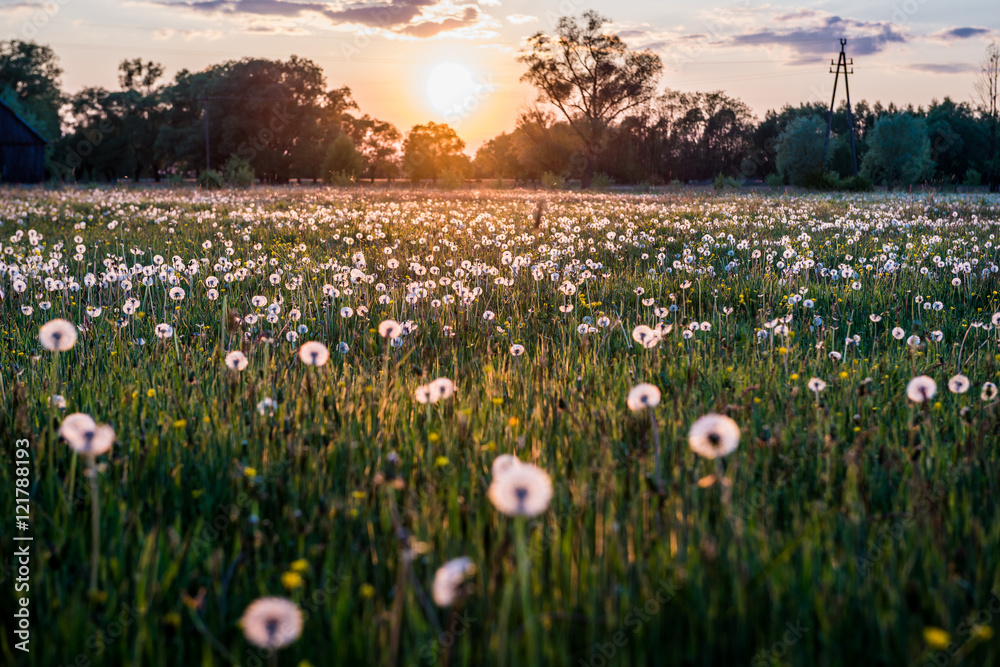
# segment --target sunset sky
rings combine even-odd
[[[30,38],[54,47],[64,70],[63,89],[72,92],[86,86],[117,87],[117,63],[124,58],[142,57],[163,63],[170,78],[181,68],[200,70],[207,65],[246,56],[282,59],[294,54],[311,59],[324,69],[329,87],[350,86],[362,111],[396,124],[403,131],[428,120],[453,124],[472,150],[490,137],[513,128],[518,109],[533,99],[533,91],[518,80],[523,69],[514,58],[525,37],[539,30],[552,31],[559,16],[595,9],[615,20],[612,27],[630,46],[652,48],[665,61],[661,87],[685,90],[722,90],[747,102],[758,115],[787,103],[815,100],[828,102],[834,77],[827,73],[829,59],[839,52],[838,37],[847,37],[856,72],[851,81],[852,100],[923,104],[948,95],[959,101],[970,101],[974,77],[988,41],[1000,35],[1000,14],[994,1],[895,0],[891,2],[812,2],[793,5],[751,2],[613,2],[606,0],[394,0],[384,3],[265,0],[0,0],[0,38]]]

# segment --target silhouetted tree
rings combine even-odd
[[[554,38],[540,31],[528,39],[528,50],[518,55],[518,60],[529,67],[522,79],[537,88],[542,102],[553,105],[560,111],[582,142],[581,160],[582,164],[581,187],[588,188],[592,179],[596,157],[604,150],[609,126],[617,119],[652,98],[662,67],[661,59],[649,50],[631,51],[618,36],[602,32],[602,27],[611,21],[592,10],[582,14],[582,25],[571,17],[560,17]]]

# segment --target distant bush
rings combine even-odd
[[[874,190],[874,185],[870,179],[863,175],[853,176],[840,180],[838,184],[838,189],[853,192],[868,192]]]
[[[805,179],[822,173],[824,169],[824,149],[826,122],[820,116],[804,116],[791,121],[778,138],[775,145],[776,153],[776,162],[779,172],[793,185],[806,185]]]
[[[934,163],[930,156],[931,148],[925,119],[915,117],[907,112],[890,116],[884,116],[877,121],[867,137],[869,148],[862,161],[862,173],[874,182],[883,182],[891,188],[897,185],[909,185],[919,183],[933,173]]]
[[[715,190],[732,189],[737,189],[742,187],[743,181],[729,177],[719,172],[713,180],[713,186]]]
[[[462,187],[465,183],[465,177],[458,169],[450,168],[443,171],[440,177],[440,184],[442,188],[449,189],[456,189]]]
[[[198,177],[199,186],[203,189],[210,190],[220,189],[224,187],[226,182],[223,174],[216,170],[211,169],[201,171]]]
[[[594,175],[591,182],[592,189],[597,190],[607,190],[614,182],[610,176],[602,172],[601,172]]]
[[[225,164],[223,170],[226,182],[235,187],[246,188],[252,187],[255,181],[255,174],[252,166],[248,161],[233,154]]]
[[[169,185],[174,186],[178,186],[183,184],[184,180],[183,173],[176,172],[168,175],[166,180]]]
[[[830,191],[838,189],[839,181],[837,175],[830,172],[820,171],[811,171],[802,175],[800,184],[804,187],[824,191]]]
[[[356,185],[356,177],[352,174],[341,171],[337,171],[335,172],[330,172],[325,174],[324,181],[329,184],[339,187],[348,187]]]
[[[543,186],[548,189],[562,189],[566,186],[564,180],[560,175],[547,171],[541,175],[540,179]]]
[[[339,185],[335,178],[339,173],[341,180],[344,176],[349,177],[351,185],[364,168],[364,157],[356,148],[348,135],[342,133],[328,147],[321,169],[325,182]]]
[[[765,179],[765,181],[768,186],[775,187],[780,187],[786,184],[781,174],[774,173],[769,175]]]
[[[963,185],[968,186],[978,186],[982,184],[982,174],[977,170],[970,167],[966,172],[963,181]]]

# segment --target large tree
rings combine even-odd
[[[450,125],[430,122],[425,125],[415,125],[407,135],[403,144],[403,167],[413,182],[428,178],[435,182],[442,173],[449,169],[461,169],[468,160],[462,153],[465,144]]]
[[[63,99],[59,86],[59,78],[62,72],[54,52],[50,47],[15,39],[8,41],[0,41],[0,97],[20,113],[47,139],[51,142],[59,138],[61,132],[59,112]]]
[[[909,113],[899,113],[889,116],[885,116],[876,123],[870,134],[869,141],[870,148],[862,163],[862,173],[875,182],[884,182],[891,188],[897,184],[906,185],[919,183],[933,174],[934,164],[930,158],[931,147],[925,119],[916,117]]]
[[[583,146],[579,161],[582,167],[581,186],[589,188],[597,156],[604,151],[609,137],[608,129],[615,120],[651,99],[663,66],[660,58],[649,50],[633,51],[616,35],[604,32],[603,27],[611,21],[594,11],[583,13],[581,23],[572,17],[560,17],[554,37],[539,31],[528,39],[528,48],[518,56],[518,60],[529,67],[522,79],[538,89],[540,101],[558,108],[581,141]]]
[[[989,154],[986,162],[987,176],[990,192],[996,192],[1000,186],[1000,110],[998,106],[1000,78],[1000,44],[993,40],[988,47],[986,56],[981,66],[981,70],[975,82],[975,89],[980,111],[986,124],[988,139]]]

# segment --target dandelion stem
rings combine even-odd
[[[539,663],[537,632],[530,604],[530,567],[525,532],[525,519],[518,516],[515,521],[516,546],[517,560],[524,626],[526,631],[528,655],[528,664],[536,667]]]
[[[655,468],[654,477],[656,482],[659,495],[662,497],[664,493],[664,488],[661,470],[661,450],[658,429],[653,409],[648,408],[653,437],[655,452]]]
[[[97,479],[96,457],[92,454],[89,455],[90,475],[91,505],[92,543],[91,560],[90,592],[97,592],[100,525],[98,492]]]

